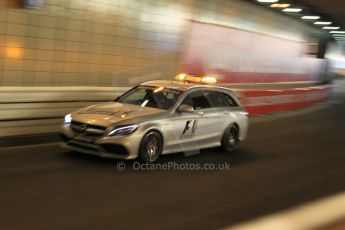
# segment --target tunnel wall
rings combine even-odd
[[[300,42],[271,36],[255,32],[247,31],[234,28],[206,23],[192,22],[187,37],[186,49],[182,54],[180,65],[181,72],[193,74],[198,76],[211,75],[217,78],[219,84],[250,83],[271,83],[294,82],[320,82],[326,70],[326,61],[321,59],[306,57],[306,53],[308,46],[306,42]]]
[[[316,32],[314,29],[290,18],[241,0],[218,0],[214,1],[200,0],[96,0],[45,0],[43,8],[39,9],[26,9],[21,7],[21,0],[5,0],[0,2],[0,85],[5,86],[121,86],[134,84],[140,81],[152,78],[169,78],[174,75],[180,60],[181,54],[186,47],[186,37],[192,21],[222,25],[300,42],[316,42],[313,36]],[[139,75],[143,72],[142,76],[129,82],[128,78]]]

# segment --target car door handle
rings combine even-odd
[[[223,113],[226,114],[230,114],[230,111],[224,110]]]
[[[204,116],[204,112],[200,111],[199,111],[196,113],[200,116]]]

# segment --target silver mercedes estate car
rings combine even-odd
[[[231,152],[235,150],[239,142],[245,139],[248,127],[248,115],[240,102],[230,90],[226,88],[207,84],[215,81],[209,77],[200,78],[187,75],[178,75],[179,81],[158,80],[143,83],[131,89],[115,99],[114,101],[86,107],[65,116],[61,134],[64,146],[74,151],[106,157],[122,159],[133,159],[138,158],[144,162],[154,162],[160,155],[193,151],[205,148],[220,146],[224,151]]]

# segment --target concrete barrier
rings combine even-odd
[[[16,135],[23,135],[50,132],[57,132],[63,116],[68,113],[82,107],[106,101],[110,101],[129,88],[125,87],[2,87],[0,91],[0,137]]]
[[[321,86],[305,87],[298,88],[276,89],[253,89],[237,90],[236,93],[242,102],[244,106],[248,112],[250,116],[258,115],[269,114],[293,110],[300,109],[312,106],[321,102],[325,102],[331,98],[332,90],[331,85],[319,85]]]

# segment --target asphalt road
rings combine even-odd
[[[133,169],[134,162],[125,162],[127,169],[121,172],[115,168],[118,161],[71,153],[62,149],[58,145],[13,147],[0,149],[0,229],[10,230],[17,229],[142,229],[216,229],[288,208],[340,192],[345,190],[345,104],[337,104],[328,108],[297,116],[256,123],[251,126],[248,140],[242,144],[239,150],[233,154],[225,154],[214,149],[204,150],[201,154],[188,157],[180,154],[162,157],[159,163],[175,162],[180,165],[187,163],[198,163],[202,165],[206,163],[221,164],[227,163],[231,165],[231,170],[207,171],[138,171]]]

